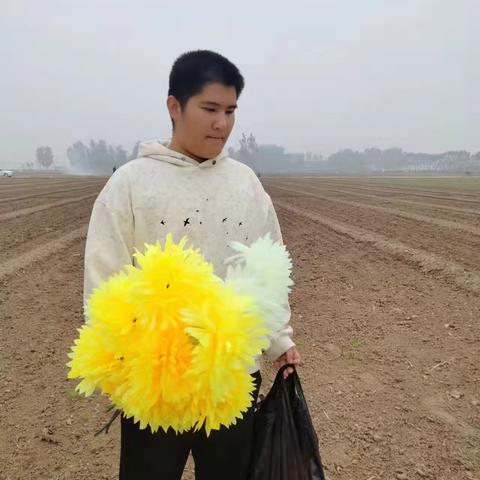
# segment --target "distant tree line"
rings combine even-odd
[[[480,152],[473,154],[467,151],[449,151],[439,154],[417,153],[406,152],[399,148],[391,148],[383,150],[378,148],[368,148],[362,152],[349,149],[343,149],[326,157],[309,152],[299,153],[286,153],[284,147],[276,145],[262,145],[257,143],[255,136],[242,134],[238,149],[230,148],[229,152],[230,156],[244,162],[258,173],[295,173],[299,172],[353,174],[360,173],[394,171],[415,172],[436,171],[441,172],[462,172],[466,174],[480,173]]]
[[[449,151],[440,154],[414,153],[404,151],[400,148],[381,149],[377,148],[368,148],[363,151],[357,151],[349,149],[342,149],[326,157],[311,152],[295,153],[287,153],[284,147],[273,144],[258,144],[254,134],[242,134],[238,148],[229,147],[229,155],[251,167],[256,173],[327,173],[350,174],[393,171],[400,172],[462,172],[466,174],[480,174],[480,152],[473,154],[465,150]],[[67,148],[67,155],[71,168],[78,173],[101,174],[108,174],[128,161],[138,157],[138,151],[140,142],[136,142],[130,154],[121,145],[111,146],[104,140],[90,140],[86,145],[79,140]],[[50,168],[54,160],[52,149],[46,145],[36,149],[36,161],[41,168]],[[27,168],[33,168],[33,164],[29,163]]]
[[[136,143],[130,155],[121,145],[114,146],[110,145],[104,140],[92,140],[87,144],[77,141],[67,149],[67,156],[71,166],[75,171],[94,174],[103,174],[110,173],[114,167],[119,167],[137,156],[139,142]]]
[[[118,168],[128,161],[137,157],[140,141],[136,142],[130,154],[121,145],[111,146],[103,139],[97,141],[91,140],[86,144],[81,141],[77,141],[67,148],[67,156],[71,169],[77,173],[100,174],[106,174],[111,173],[114,167]],[[54,156],[51,147],[47,146],[41,146],[36,149],[36,164],[42,169],[48,169],[54,165]],[[30,170],[34,169],[33,161],[22,164],[25,169]]]

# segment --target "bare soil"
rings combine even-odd
[[[317,431],[327,478],[362,480],[395,479],[480,480],[480,192],[389,186],[360,179],[266,178],[263,182],[275,202],[285,241],[293,257],[295,287],[291,297],[295,338],[304,360],[299,372]],[[116,421],[107,435],[93,435],[109,418],[106,398],[76,396],[73,383],[66,380],[67,353],[82,323],[82,283],[85,234],[93,201],[106,179],[61,177],[36,179],[20,178],[0,182],[0,480],[44,478],[50,480],[116,479],[118,475],[119,425]],[[264,365],[264,390],[268,390],[274,374],[270,365]],[[184,478],[193,479],[193,466],[189,461]]]

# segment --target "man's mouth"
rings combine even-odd
[[[211,136],[207,136],[207,138],[213,139],[221,141],[225,140],[224,139],[224,137],[217,137]]]

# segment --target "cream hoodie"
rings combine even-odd
[[[207,261],[212,263],[217,275],[224,278],[226,272],[225,259],[233,254],[228,244],[232,240],[248,244],[269,232],[274,240],[283,242],[276,214],[270,198],[255,174],[249,167],[222,154],[215,158],[200,163],[167,147],[156,140],[140,144],[139,157],[120,167],[110,178],[95,201],[89,225],[85,251],[84,304],[94,288],[113,273],[120,271],[125,264],[135,264],[133,254],[136,249],[143,252],[145,243],[152,244],[158,241],[163,244],[166,235],[171,232],[176,243],[186,234],[193,246],[200,249]],[[271,337],[272,344],[266,353],[271,359],[276,359],[294,345],[292,338],[292,329],[288,324],[290,317],[290,310],[288,306],[284,329]]]

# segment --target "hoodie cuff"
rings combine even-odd
[[[264,352],[270,360],[275,361],[282,355],[291,348],[295,346],[295,344],[291,338],[286,332],[273,339],[272,338],[271,346]]]

